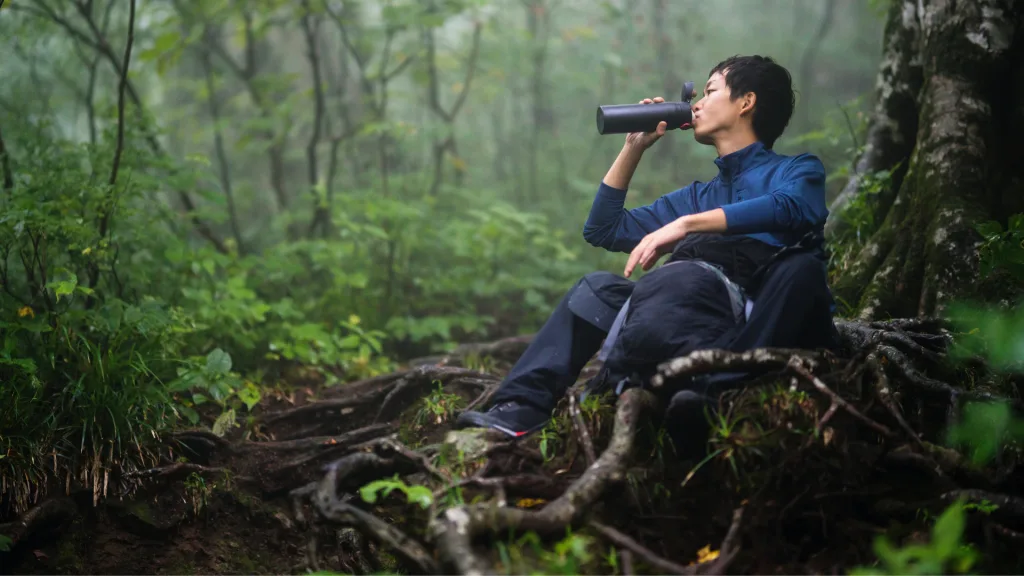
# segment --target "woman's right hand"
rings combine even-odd
[[[653,132],[638,132],[628,133],[625,140],[626,146],[642,151],[646,150],[665,134],[667,127],[667,122],[661,121]],[[664,103],[664,97],[656,97],[652,99],[649,97],[639,102],[641,104]]]

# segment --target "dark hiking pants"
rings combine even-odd
[[[608,272],[592,273],[582,278],[570,289],[503,382],[494,399],[494,404],[514,400],[550,411],[578,377],[585,364],[597,353],[625,302],[630,304],[614,341],[610,343],[602,375],[614,386],[622,377],[648,378],[660,363],[699,349],[718,348],[740,351],[761,347],[834,348],[836,341],[824,260],[810,252],[794,251],[758,270],[756,286],[748,285],[748,297],[754,302],[749,316],[738,315],[721,275],[703,262],[678,260],[660,267],[634,282]],[[741,376],[732,374],[719,379]]]

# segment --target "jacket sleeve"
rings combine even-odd
[[[591,245],[612,251],[629,253],[647,234],[653,232],[679,217],[696,212],[697,182],[665,195],[648,205],[628,210],[624,209],[625,196],[627,191],[614,188],[602,182],[599,187],[583,230],[583,237]]]
[[[815,155],[803,154],[794,158],[769,193],[759,197],[723,206],[726,218],[728,232],[739,234],[780,232],[787,231],[799,232],[806,231],[823,226],[828,214],[825,196],[825,171],[822,163]]]

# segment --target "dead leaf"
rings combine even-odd
[[[717,550],[712,551],[710,548],[710,545],[707,545],[699,550],[698,549],[698,553],[697,563],[704,563],[717,559],[719,555],[719,551]]]

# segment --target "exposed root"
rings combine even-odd
[[[339,435],[297,439],[288,441],[268,442],[247,442],[239,445],[239,450],[250,451],[264,450],[271,451],[299,451],[322,448],[333,448],[341,446],[350,446],[388,433],[393,429],[393,425],[389,423],[382,423],[371,425]]]
[[[775,349],[756,349],[741,353],[714,349],[710,350],[698,350],[687,355],[659,365],[657,374],[652,377],[651,384],[655,388],[663,386],[670,381],[695,375],[717,372],[737,371],[754,372],[767,372],[786,369],[792,357],[801,357],[811,369],[815,369],[821,362],[821,356],[805,350]]]
[[[162,478],[164,479],[175,478],[192,473],[205,474],[223,474],[228,472],[228,469],[220,467],[210,467],[188,462],[179,462],[174,464],[127,473],[125,476],[131,478]]]
[[[1012,520],[1018,524],[1024,524],[1024,498],[974,489],[966,489],[947,492],[941,498],[948,503],[962,498],[969,502],[980,503],[987,502],[998,506],[992,513],[996,517],[1007,520]]]
[[[377,402],[394,388],[394,382],[397,378],[377,389],[361,395],[336,399],[318,401],[283,411],[267,415],[261,419],[263,424],[272,425],[287,421],[304,419],[314,416],[337,411],[339,416],[346,416],[347,410],[373,404]]]
[[[385,397],[377,412],[374,422],[388,421],[398,416],[410,403],[423,397],[438,383],[444,385],[458,379],[459,383],[472,385],[478,387],[485,387],[491,385],[495,380],[477,371],[454,367],[422,366],[410,371],[407,375],[400,379]]]
[[[831,400],[832,404],[827,415],[829,416],[839,408],[843,408],[847,412],[881,434],[886,437],[892,437],[893,433],[886,427],[865,416],[848,402],[842,398],[816,377],[804,366],[804,360],[798,356],[793,356],[788,363],[789,369],[812,385],[819,391],[827,395]],[[828,419],[824,417],[819,424],[819,430]]]
[[[686,575],[696,574],[694,567],[686,567],[663,558],[616,529],[592,520],[589,525],[607,539],[637,555],[642,560],[663,573],[669,574]]]
[[[610,485],[623,479],[626,465],[632,455],[637,429],[643,416],[658,403],[652,394],[640,389],[626,390],[619,400],[612,438],[608,448],[594,464],[560,497],[537,512],[518,509],[500,508],[488,505],[477,505],[449,508],[439,517],[432,520],[429,530],[444,562],[462,574],[480,574],[493,572],[486,561],[473,551],[472,544],[474,537],[490,531],[498,532],[510,529],[532,530],[543,533],[556,533],[571,524],[579,521]]]
[[[416,567],[418,573],[438,573],[438,568],[432,557],[421,545],[398,529],[370,513],[351,505],[347,501],[351,496],[340,500],[336,494],[337,479],[342,472],[338,466],[332,466],[318,486],[313,501],[319,515],[326,520],[345,525],[353,526],[399,554],[405,561]]]
[[[570,394],[568,398],[569,402],[569,413],[572,420],[578,441],[583,450],[584,455],[586,459],[586,465],[589,467],[596,459],[593,443],[586,423],[583,418],[575,394]]]
[[[0,524],[0,534],[10,538],[14,544],[29,538],[34,534],[46,528],[60,523],[77,513],[77,509],[72,499],[67,497],[59,497],[46,500],[23,514],[18,520],[4,524]]]
[[[873,322],[837,322],[845,354],[785,349],[759,349],[741,353],[705,349],[661,364],[649,387],[630,388],[617,399],[612,428],[603,407],[585,419],[574,394],[559,406],[543,445],[533,436],[509,441],[504,435],[439,435],[443,421],[416,426],[418,450],[402,443],[413,408],[439,385],[472,400],[466,410],[489,403],[501,378],[451,364],[424,364],[406,371],[357,383],[358,389],[259,418],[274,441],[229,440],[201,430],[183,431],[169,437],[177,446],[168,463],[125,475],[137,479],[178,481],[193,473],[251,480],[263,499],[285,498],[293,518],[281,520],[287,530],[299,530],[305,541],[298,545],[306,570],[337,569],[362,573],[394,569],[379,562],[377,549],[387,549],[409,573],[496,573],[494,547],[482,545],[488,538],[508,547],[529,531],[545,539],[565,538],[567,528],[589,528],[617,552],[621,574],[637,569],[690,575],[763,570],[774,566],[757,564],[765,554],[788,558],[847,539],[870,541],[879,526],[896,518],[909,523],[918,509],[960,497],[997,504],[999,512],[983,522],[990,538],[1015,543],[1024,520],[1024,498],[1014,494],[1012,457],[999,475],[976,469],[957,451],[942,447],[937,434],[947,423],[925,423],[933,408],[954,412],[960,399],[993,399],[992,395],[963,390],[933,377],[932,368],[946,369],[944,352],[951,339],[942,322],[933,320]],[[648,422],[658,423],[659,392],[688,385],[693,375],[740,371],[789,386],[760,386],[761,380],[721,397],[713,424],[712,454],[695,468],[680,470],[662,436],[647,434]],[[369,482],[397,475],[421,500],[407,501],[397,489],[370,506],[360,498],[359,489]],[[733,518],[715,556],[707,557],[722,523],[687,521],[729,514]],[[917,483],[928,494],[903,493],[878,478]],[[789,568],[818,573],[836,571],[835,564],[795,564]],[[329,430],[330,435],[308,436],[311,430]],[[674,517],[677,528],[656,523]],[[608,569],[590,564],[583,572]],[[192,461],[173,461],[176,452]],[[751,547],[740,554],[741,539]],[[23,522],[39,524],[29,513]]]

